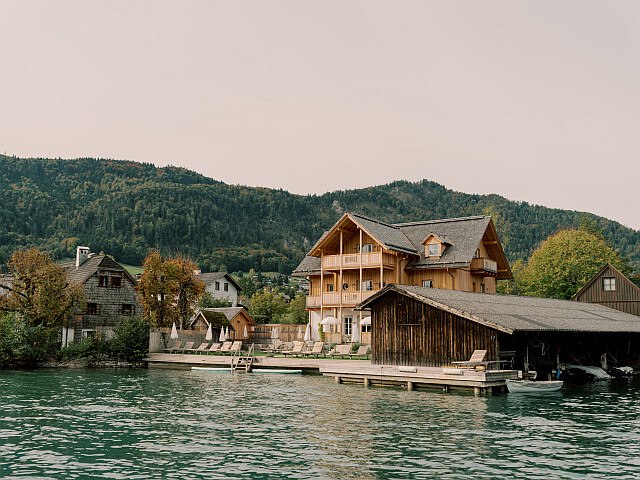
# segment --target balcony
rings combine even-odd
[[[380,267],[395,267],[395,256],[381,252],[370,252],[368,253],[360,253],[337,255],[327,255],[322,258],[322,269],[327,270],[348,269]]]
[[[497,274],[497,262],[493,260],[486,258],[474,258],[471,263],[470,268],[471,273],[475,275],[492,276]]]
[[[368,291],[362,291],[345,293],[333,292],[327,292],[322,294],[322,296],[306,296],[306,308],[319,308],[321,305],[321,301],[323,307],[349,306],[351,307],[360,303],[378,291],[379,290],[372,290]]]

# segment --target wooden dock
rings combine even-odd
[[[255,356],[253,364],[255,368],[301,370],[307,373],[319,373],[325,376],[332,377],[339,383],[357,383],[366,386],[401,386],[410,391],[418,389],[438,389],[445,392],[466,390],[478,395],[504,390],[507,379],[517,378],[517,370],[481,370],[441,367],[402,367],[387,365],[373,365],[367,360],[339,360],[320,358]],[[233,357],[218,355],[151,353],[145,360],[151,368],[168,368],[189,369],[194,366],[219,367],[230,367]]]

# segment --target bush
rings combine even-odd
[[[148,354],[149,338],[149,324],[141,317],[124,317],[116,326],[114,332],[116,333],[110,343],[113,354],[120,360],[134,363],[142,360]]]
[[[48,328],[42,325],[32,326],[26,321],[22,315],[15,313],[10,313],[0,317],[0,367],[32,367],[56,354],[59,348],[58,330],[54,328]]]

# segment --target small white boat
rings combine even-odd
[[[261,373],[282,374],[302,374],[302,369],[279,369],[259,368],[254,368],[250,371],[253,373]]]
[[[192,370],[201,371],[206,371],[225,372],[232,372],[231,368],[227,367],[204,367],[192,366],[191,368]]]
[[[526,380],[522,379],[523,380],[506,380],[507,388],[510,393],[545,393],[559,390],[563,385],[563,381],[559,380],[541,381]]]

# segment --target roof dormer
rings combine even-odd
[[[425,239],[422,243],[425,247],[424,253],[426,258],[440,258],[443,254],[447,246],[451,245],[451,242],[448,241],[445,236],[436,234],[431,232]]]

